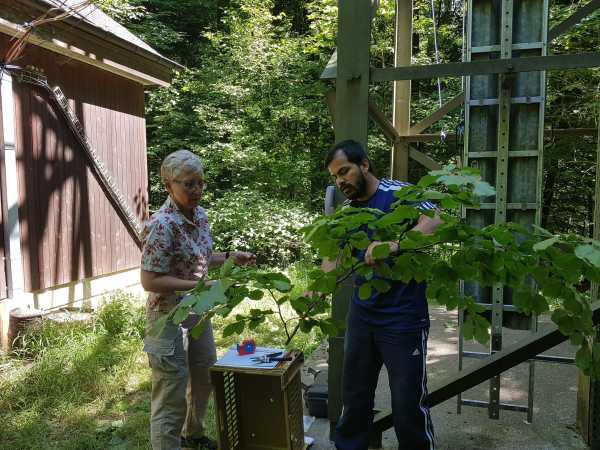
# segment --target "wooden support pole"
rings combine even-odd
[[[335,134],[336,142],[352,139],[360,143],[367,149],[368,95],[370,77],[369,64],[370,48],[371,2],[363,0],[338,0],[338,28],[337,71],[335,101]],[[328,414],[330,422],[330,434],[334,431],[336,423],[342,411],[341,385],[344,353],[344,336],[340,335],[329,337],[328,403]],[[345,322],[352,291],[351,282],[348,291],[336,293],[333,303],[331,316],[335,322]]]
[[[395,52],[395,67],[404,66],[409,66],[411,63],[412,51],[412,0],[396,0],[396,7]],[[398,134],[405,135],[409,133],[410,123],[410,114],[411,80],[394,81],[393,125]],[[408,143],[396,141],[393,144],[391,163],[391,179],[407,180],[408,173],[409,148]]]
[[[586,443],[593,449],[600,448],[600,431],[599,426],[600,410],[600,382],[592,380],[579,370],[578,375],[577,408],[576,423],[579,432]],[[600,238],[600,111],[598,111],[597,146],[597,153],[595,195],[593,238],[597,240]],[[592,300],[598,300],[599,288],[598,283],[592,283],[591,288],[591,296]],[[600,335],[597,334],[597,340]]]
[[[361,143],[366,149],[367,143],[369,71],[371,2],[362,0],[339,0],[338,5],[338,38],[337,61],[335,135],[337,142],[348,139],[353,139]]]

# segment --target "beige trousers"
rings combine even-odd
[[[201,335],[197,340],[188,335],[187,329],[192,327],[197,318],[189,318],[181,327],[168,322],[159,336],[147,336],[144,340],[144,351],[147,352],[152,373],[151,416],[151,442],[153,450],[180,450],[180,436],[191,438],[201,437],[204,433],[203,421],[212,388],[209,375],[209,368],[216,360],[216,352],[212,328],[209,321]],[[156,311],[148,311],[148,329],[167,313]]]

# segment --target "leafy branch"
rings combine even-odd
[[[215,314],[227,316],[243,301],[262,301],[266,290],[278,307],[276,311],[267,307],[253,309],[247,314],[235,314],[235,321],[225,328],[224,335],[242,334],[246,328],[253,330],[270,315],[277,313],[289,345],[298,331],[308,332],[317,325],[326,334],[336,334],[340,327],[327,316],[334,294],[345,279],[353,276],[361,299],[388,292],[396,283],[427,282],[427,298],[445,306],[449,310],[460,308],[468,312],[463,329],[464,337],[484,343],[489,340],[489,323],[481,314],[485,308],[474,298],[482,291],[501,285],[510,291],[514,306],[524,314],[541,314],[550,310],[550,302],[558,302],[550,317],[573,344],[579,346],[576,364],[588,374],[600,375],[600,348],[594,340],[591,299],[576,289],[583,280],[600,282],[600,242],[574,234],[552,234],[542,228],[511,223],[492,224],[479,228],[466,224],[459,213],[461,207],[477,207],[480,199],[495,195],[494,189],[480,178],[479,173],[471,168],[460,169],[449,166],[424,177],[416,185],[403,188],[395,193],[397,200],[388,214],[375,209],[346,207],[329,216],[321,216],[304,229],[304,239],[322,258],[337,262],[336,268],[328,273],[316,268],[310,273],[309,294],[291,295],[291,281],[281,273],[234,267],[229,260],[222,269],[219,280],[210,288],[200,285],[170,313],[170,319],[179,324],[192,311],[206,319]],[[430,236],[411,229],[421,214],[434,215],[434,211],[422,211],[419,207],[425,200],[438,203],[443,224]],[[365,249],[374,241],[396,241],[400,250],[398,255],[390,255],[389,245],[379,245],[372,252],[378,263],[370,267],[357,257],[357,252]],[[286,320],[281,309],[288,303],[297,316]],[[192,335],[198,335],[204,325],[202,320],[192,331]]]

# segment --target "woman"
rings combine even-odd
[[[163,205],[147,222],[144,230],[141,269],[141,284],[149,293],[147,304],[148,330],[160,318],[167,314],[179,301],[182,293],[195,287],[199,280],[205,280],[209,267],[221,265],[230,256],[237,265],[254,264],[256,259],[254,254],[243,252],[227,252],[213,253],[211,234],[205,211],[199,205],[204,190],[204,174],[200,159],[189,150],[180,150],[166,156],[161,167],[161,178],[169,196]],[[151,420],[151,442],[154,450],[177,450],[183,448],[217,449],[216,443],[204,435],[203,422],[207,404],[212,388],[209,377],[209,368],[217,359],[212,329],[209,322],[197,340],[188,336],[187,329],[194,325],[193,317],[180,326],[169,323],[159,336],[146,336],[143,350],[147,352],[152,370]]]

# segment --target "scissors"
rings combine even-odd
[[[283,352],[275,352],[277,353],[272,353],[260,356],[249,358],[257,364],[261,364],[268,363],[276,361],[290,361],[293,359],[290,357],[282,357]]]

